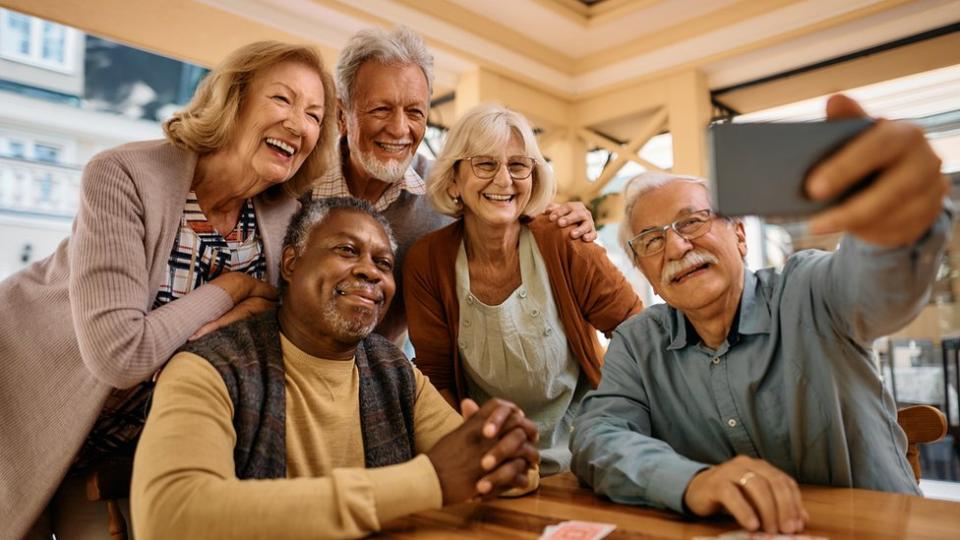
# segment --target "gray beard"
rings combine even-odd
[[[372,152],[354,151],[359,148],[359,142],[356,135],[359,128],[355,124],[355,122],[350,122],[350,129],[347,134],[348,141],[351,155],[355,157],[360,166],[366,174],[382,182],[389,183],[396,183],[402,180],[406,171],[413,159],[414,153],[404,160],[390,160],[384,163],[375,157]]]
[[[320,316],[326,319],[333,328],[336,335],[342,338],[356,339],[358,342],[364,339],[373,331],[377,324],[378,317],[375,317],[373,322],[365,325],[354,320],[352,321],[343,317],[335,307],[335,299],[325,304],[321,311]]]
[[[367,175],[386,183],[396,183],[401,181],[404,177],[406,171],[413,159],[413,155],[404,160],[390,160],[385,163],[368,153],[360,151],[357,155],[357,160]]]

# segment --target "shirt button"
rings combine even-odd
[[[544,332],[544,336],[550,336],[552,333],[552,328],[546,328]]]
[[[471,322],[468,318],[467,320],[464,320],[464,325],[465,327],[469,327],[471,326]]]
[[[713,357],[712,363],[715,364],[715,365],[720,363],[720,359],[719,357],[715,357],[714,359]]]
[[[475,300],[473,296],[471,295],[470,294],[467,298],[467,303],[471,305],[474,304]]]
[[[540,315],[540,311],[537,309],[533,309],[530,314],[531,314],[532,317],[537,317]]]
[[[519,297],[522,298],[526,298],[527,296],[527,292],[525,289],[521,289],[519,292]]]
[[[734,419],[732,418],[727,421],[728,426],[732,428],[736,427],[737,423],[738,422]]]
[[[467,345],[466,344],[463,340],[459,340],[458,343],[461,349],[467,349]]]

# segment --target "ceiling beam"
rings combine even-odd
[[[718,102],[743,114],[829,94],[944,67],[960,64],[960,31],[935,38],[903,46],[836,64],[759,84],[714,93],[714,97]]]

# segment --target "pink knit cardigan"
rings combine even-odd
[[[20,538],[35,520],[53,494],[97,416],[111,387],[129,387],[151,376],[188,337],[202,325],[232,308],[230,296],[217,286],[205,284],[184,297],[155,310],[150,309],[165,270],[198,157],[163,140],[123,145],[95,156],[84,169],[79,210],[70,237],[59,245],[55,253],[0,283],[0,538]],[[268,281],[275,285],[282,239],[288,222],[298,203],[287,196],[275,201],[257,197],[254,205],[266,255]]]

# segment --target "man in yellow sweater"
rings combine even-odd
[[[489,495],[511,488],[532,488],[537,474],[528,474],[540,459],[535,449],[536,429],[512,403],[492,400],[479,409],[468,403],[466,422],[444,400],[426,378],[386,339],[370,333],[388,309],[395,290],[393,270],[396,245],[386,221],[367,203],[348,197],[309,202],[292,220],[281,255],[282,301],[279,310],[241,321],[188,345],[172,358],[158,379],[151,410],[135,457],[131,503],[136,538],[277,538],[358,537],[380,529],[383,523],[404,515]]]

